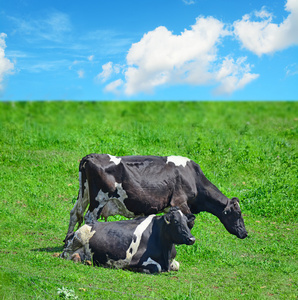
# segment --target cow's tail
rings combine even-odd
[[[83,216],[86,209],[90,201],[89,194],[89,189],[88,182],[86,177],[84,168],[83,163],[83,159],[80,164],[79,171],[79,190],[77,200],[72,209],[70,213],[70,220],[67,235],[68,236],[73,232],[76,225],[78,222],[78,228],[80,227],[83,221]]]

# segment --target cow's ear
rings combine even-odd
[[[232,203],[235,204],[239,204],[239,199],[237,197],[233,197],[231,200]]]
[[[187,214],[186,216],[188,220],[188,222],[190,222],[194,221],[196,217],[194,216],[196,215],[191,214]]]
[[[166,215],[168,214],[164,215],[164,219],[166,224],[170,224],[170,219],[168,215]]]

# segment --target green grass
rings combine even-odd
[[[298,240],[297,235],[297,144],[298,102],[269,103],[247,102],[243,103],[147,102],[20,102],[16,103],[0,103],[0,299],[59,299],[58,290],[64,288],[72,290],[79,299],[127,299],[138,298],[161,299],[297,299]],[[78,164],[82,157],[92,152],[119,155],[177,155],[186,156],[199,163],[206,176],[226,195],[239,197],[249,237],[242,241],[228,233],[218,219],[207,213],[198,214],[192,233],[198,241],[192,246],[177,246],[180,271],[153,275],[138,274],[127,271],[90,267],[57,258],[56,253],[62,252],[62,243],[68,227],[69,214],[78,193]]]

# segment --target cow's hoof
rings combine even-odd
[[[86,265],[91,266],[92,266],[92,262],[90,260],[86,260],[85,263]]]
[[[174,259],[173,259],[170,264],[170,271],[178,271],[180,266],[179,262]]]
[[[81,262],[81,258],[79,254],[78,253],[74,253],[71,257],[71,260],[75,262],[75,263],[80,262]]]

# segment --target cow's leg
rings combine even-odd
[[[66,237],[68,237],[74,230],[76,224],[78,223],[78,228],[80,227],[83,221],[83,216],[86,209],[90,201],[88,182],[86,179],[86,181],[83,188],[81,181],[81,176],[79,176],[80,178],[80,187],[77,200],[73,208],[70,213],[70,219],[68,231]]]
[[[179,262],[175,260],[175,259],[177,252],[174,244],[172,247],[170,258],[170,269],[168,270],[173,271],[177,271],[179,270],[179,266],[180,266]]]
[[[162,268],[160,264],[149,257],[147,260],[142,263],[142,265],[134,266],[129,266],[125,268],[135,272],[137,272],[149,274],[159,273],[162,272]]]

